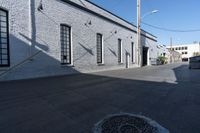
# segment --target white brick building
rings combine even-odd
[[[194,53],[200,53],[200,45],[199,43],[196,43],[192,44],[186,44],[176,45],[172,45],[172,49],[174,51],[176,51],[180,53],[181,55],[182,61],[188,61],[190,57],[193,57],[194,55]],[[171,47],[171,46],[168,46],[169,50]]]
[[[5,80],[30,78],[47,76],[60,75],[82,72],[88,72],[125,68],[128,59],[129,67],[138,67],[135,63],[137,58],[136,35],[136,27],[128,22],[117,16],[86,0],[78,1],[80,0],[4,0],[0,0],[1,41],[0,46],[0,79]],[[144,64],[152,65],[150,59],[157,58],[156,45],[156,37],[142,30],[142,44],[146,50],[144,53]]]

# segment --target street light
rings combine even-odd
[[[160,10],[152,10],[152,11],[145,13],[141,18],[141,20],[145,17],[152,14],[156,13]]]
[[[139,67],[142,67],[142,53],[141,38],[141,19],[142,19],[148,15],[155,13],[159,12],[157,11],[159,10],[154,10],[150,12],[145,13],[141,18],[141,16],[140,12],[141,12],[140,4],[141,2],[140,1],[142,0],[137,0],[137,37],[138,51],[137,49],[138,55],[138,59],[137,60]]]

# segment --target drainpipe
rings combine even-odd
[[[30,42],[29,55],[30,56],[32,56],[33,55],[35,51],[34,51],[36,40],[36,31],[35,16],[35,0],[29,0],[30,4],[30,9],[29,13],[30,17],[29,15],[30,19],[29,17],[29,23],[30,32],[29,34],[31,42],[30,40],[29,44]],[[29,60],[33,60],[32,58]]]
[[[32,9],[33,11],[32,4],[33,6],[32,2],[34,1],[30,0],[29,1],[29,39],[30,37],[29,46],[29,52],[28,56],[31,56],[32,54],[32,47],[31,49],[32,45]]]
[[[130,55],[127,51],[126,53],[126,68],[129,68],[129,65]]]

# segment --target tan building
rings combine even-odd
[[[182,55],[178,52],[173,50],[167,49],[169,50],[168,59],[169,64],[170,63],[175,63],[183,61],[182,60],[182,56],[181,58]],[[170,57],[170,55],[171,55],[171,56]]]

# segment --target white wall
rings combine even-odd
[[[24,63],[15,69],[14,69],[5,75],[0,77],[2,80],[9,79],[18,79],[48,76],[67,74],[83,72],[101,71],[104,70],[125,68],[126,62],[126,55],[127,53],[131,55],[131,42],[134,42],[136,47],[136,34],[131,31],[112,23],[70,5],[64,2],[56,0],[43,0],[43,11],[41,12],[37,10],[40,0],[32,0],[28,1],[20,0],[16,1],[8,0],[0,0],[1,6],[9,11],[10,35],[10,39],[11,67],[12,67],[39,51],[42,51],[31,60],[28,60]],[[60,37],[60,26],[61,22],[72,27],[72,36],[73,66],[62,66],[60,63],[61,58]],[[96,64],[96,33],[100,33],[103,34],[104,42],[104,65],[100,66]],[[131,28],[136,29],[129,24],[90,4],[91,3],[83,2],[87,7],[113,19],[114,20]],[[154,49],[156,42],[143,37],[143,44],[151,48],[150,49],[149,57],[155,57]],[[118,64],[118,38],[122,39],[123,64]],[[92,21],[92,25],[85,26],[88,21]],[[138,65],[130,63],[130,67],[135,67]],[[145,34],[148,36],[154,38],[150,34]],[[137,53],[135,50],[135,56]]]
[[[172,48],[174,48],[174,50],[180,53],[181,54],[182,54],[182,58],[188,58],[192,57],[194,52],[200,52],[200,44],[185,44],[181,45],[173,45]],[[176,50],[176,48],[180,48],[178,47],[182,48],[183,47],[187,47],[187,50],[183,49],[185,50],[180,49],[182,50]],[[187,52],[187,54],[183,54],[181,53],[183,52]],[[170,46],[167,47],[170,48]]]

